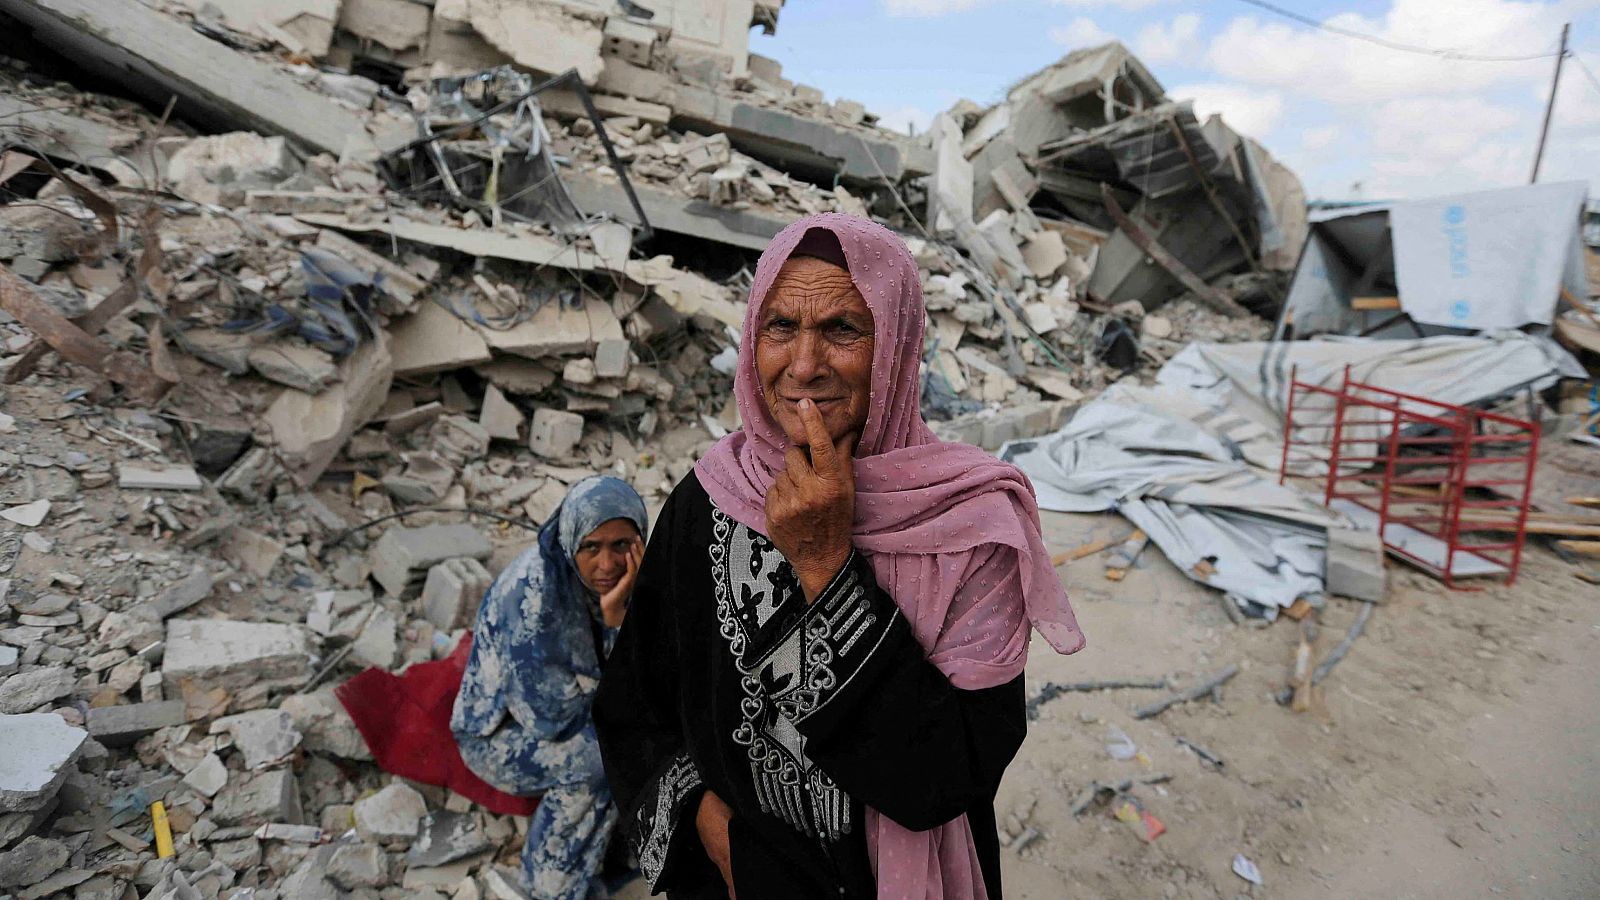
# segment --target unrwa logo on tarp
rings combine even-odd
[[[1467,212],[1465,206],[1453,204],[1443,210],[1443,229],[1446,237],[1450,271],[1452,279],[1464,279],[1470,277],[1470,267],[1468,261],[1467,233],[1466,224]],[[1463,319],[1466,313],[1462,312],[1456,316]]]

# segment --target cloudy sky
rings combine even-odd
[[[985,104],[1001,99],[1008,85],[1076,48],[1118,38],[1135,51],[1174,97],[1193,99],[1201,115],[1220,111],[1233,128],[1258,138],[1298,172],[1312,197],[1331,199],[1413,197],[1526,183],[1555,60],[1476,62],[1396,51],[1300,24],[1238,0],[788,0],[773,38],[753,33],[752,50],[782,60],[787,77],[863,103],[895,127],[923,129],[932,115],[964,96]],[[1476,54],[1515,56],[1554,53],[1563,21],[1572,23],[1571,47],[1600,80],[1600,0],[1276,0],[1277,4],[1329,25],[1405,44]],[[1587,179],[1600,198],[1600,86],[1568,58],[1540,180]]]

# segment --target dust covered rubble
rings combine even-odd
[[[757,249],[782,223],[812,211],[870,214],[908,235],[930,315],[923,381],[927,416],[947,436],[993,445],[1057,427],[1067,409],[1114,380],[1144,377],[1188,340],[1259,338],[1265,320],[1223,314],[1204,299],[1109,303],[1089,286],[1116,232],[1063,215],[1047,196],[973,214],[929,201],[960,167],[935,165],[937,139],[888,134],[851,103],[788,82],[736,35],[722,43],[563,12],[557,27],[585,39],[600,34],[597,67],[572,48],[569,61],[593,92],[597,122],[567,88],[450,130],[495,108],[538,68],[478,8],[501,4],[387,4],[406,14],[370,14],[384,3],[139,6],[205,37],[211,50],[264,65],[328,102],[357,126],[336,152],[293,132],[206,130],[58,79],[61,61],[0,67],[0,100],[51,127],[25,133],[6,124],[0,259],[17,278],[0,315],[0,737],[30,751],[0,762],[0,890],[35,898],[505,895],[526,823],[380,771],[332,688],[366,666],[391,670],[446,656],[467,629],[488,579],[530,542],[573,482],[597,471],[631,481],[655,508],[713,440],[740,426],[731,397],[738,327]],[[423,128],[455,159],[538,158],[557,176],[520,208],[511,195],[421,190],[396,169],[428,152],[408,144]],[[870,157],[765,155],[763,139],[724,115],[730,102],[766,110],[773,125],[875,146]],[[621,178],[599,135],[604,130],[651,217],[655,240],[620,201],[580,211],[540,192],[570,182],[572,198],[604,196]],[[74,319],[98,350],[66,362],[12,312]],[[958,107],[952,115],[974,159],[1007,130]],[[151,802],[166,806],[177,853],[156,857]],[[158,381],[157,401],[128,388],[129,365]]]

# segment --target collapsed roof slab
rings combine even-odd
[[[933,150],[927,143],[881,131],[875,133],[744,101],[735,97],[680,84],[675,91],[673,127],[705,134],[725,132],[735,147],[758,159],[819,183],[830,183],[836,174],[850,184],[882,183],[884,177],[896,183],[903,178],[924,176],[933,173]]]
[[[108,3],[97,0],[6,0],[0,11],[26,25],[41,44],[95,73],[123,86],[160,108],[174,95],[178,98],[175,116],[214,131],[250,130],[287,137],[316,152],[341,153],[349,136],[365,132],[363,118],[303,85],[281,70],[203,36],[177,19],[137,2]]]
[[[653,229],[758,251],[765,249],[771,238],[790,222],[787,218],[745,210],[737,210],[715,206],[702,199],[688,198],[635,181],[635,192]],[[574,173],[563,173],[562,177],[575,204],[585,211],[611,211],[631,221],[630,205],[621,185],[616,182]]]

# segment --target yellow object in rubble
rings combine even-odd
[[[154,801],[150,809],[157,853],[158,858],[168,858],[174,855],[173,839],[171,829],[164,805],[161,801]]]

